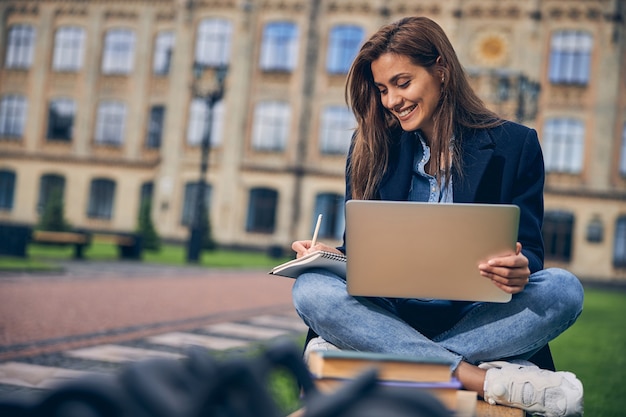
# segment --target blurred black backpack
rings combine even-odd
[[[268,387],[270,374],[276,369],[284,368],[293,376],[302,389],[304,408],[298,415],[304,417],[449,417],[453,415],[434,397],[422,391],[407,392],[384,388],[376,383],[376,372],[373,368],[331,394],[324,394],[317,391],[299,350],[291,343],[282,343],[268,348],[259,356],[235,356],[218,361],[206,350],[196,347],[189,350],[184,360],[154,359],[131,363],[114,375],[90,375],[70,381],[58,386],[36,401],[12,400],[0,402],[0,416],[13,417],[283,417]]]

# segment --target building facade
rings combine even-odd
[[[0,0],[0,222],[34,224],[55,189],[62,193],[67,220],[76,228],[98,231],[134,231],[142,200],[152,202],[152,218],[162,238],[185,242],[194,213],[203,141],[210,141],[206,195],[214,239],[221,245],[235,247],[289,247],[291,241],[309,236],[318,213],[325,214],[319,237],[330,244],[339,243],[343,230],[344,167],[354,120],[343,99],[347,70],[361,43],[381,25],[407,15],[425,15],[437,21],[449,35],[474,87],[487,104],[501,115],[536,128],[543,146],[547,173],[545,226],[546,264],[562,266],[587,279],[626,280],[626,8],[623,0],[310,0]],[[213,86],[214,69],[228,66],[224,98],[212,107],[202,98]],[[194,63],[204,69],[199,78],[194,76]]]

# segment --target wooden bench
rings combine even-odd
[[[119,257],[125,259],[139,259],[141,256],[142,249],[140,236],[132,234],[110,233],[94,233],[92,236],[93,241],[112,244],[117,246],[119,251]]]
[[[35,230],[32,235],[32,241],[40,243],[74,245],[74,258],[79,259],[84,259],[83,249],[90,244],[90,238],[89,234],[81,232],[69,232],[45,231]]]

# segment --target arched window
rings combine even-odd
[[[113,216],[113,211],[115,191],[116,185],[114,181],[108,179],[98,178],[93,180],[92,181],[90,186],[89,203],[87,213],[88,218],[111,219]]]
[[[343,155],[347,154],[350,144],[353,132],[356,126],[356,121],[352,112],[345,106],[329,106],[323,109],[321,124],[319,143],[320,151],[325,154],[338,154]]]
[[[363,40],[364,36],[364,30],[358,26],[348,25],[338,25],[331,29],[329,37],[329,43],[327,53],[327,71],[331,74],[347,74]]]
[[[5,95],[0,101],[0,137],[17,138],[22,138],[26,120],[27,110],[28,108],[26,98],[20,95]]]
[[[223,19],[205,19],[198,25],[195,47],[195,62],[204,66],[213,67],[217,67],[229,64],[233,29],[230,21]]]
[[[65,26],[58,28],[55,34],[52,68],[55,71],[77,71],[81,69],[83,62],[85,46],[84,44],[85,36],[85,32],[83,28],[75,26]]]
[[[552,84],[573,84],[584,85],[588,84],[590,76],[591,54],[593,43],[592,37],[589,33],[575,30],[564,30],[555,32],[552,36],[550,48],[549,79]]]
[[[135,33],[128,29],[111,29],[106,32],[103,52],[102,65],[102,72],[105,74],[128,74],[133,70],[135,46]]]
[[[294,23],[288,22],[273,22],[265,25],[262,39],[260,59],[260,66],[263,71],[281,71],[290,72],[295,69],[298,57],[298,39],[299,37],[298,28]]]
[[[15,24],[9,28],[6,46],[5,65],[6,68],[21,69],[27,69],[31,67],[34,53],[35,35],[35,30],[33,26],[26,24]]]
[[[161,76],[169,74],[175,38],[174,32],[170,31],[160,31],[155,38],[154,48],[153,63],[152,68],[153,74]]]
[[[275,190],[267,188],[255,188],[250,190],[248,210],[246,225],[246,231],[249,232],[270,234],[274,232],[275,228],[276,215],[278,199],[278,194]]]
[[[252,145],[255,150],[262,151],[284,151],[288,139],[291,116],[291,110],[289,104],[285,102],[275,101],[262,101],[257,104],[254,115],[252,139]]]
[[[561,211],[546,211],[544,218],[544,222],[542,230],[545,248],[545,258],[551,260],[569,262],[571,259],[573,239],[574,221],[574,217],[572,213]]]
[[[117,146],[121,146],[124,142],[124,136],[126,117],[126,107],[124,103],[116,101],[102,101],[98,108],[96,124],[95,140],[97,144]]]
[[[4,170],[0,170],[0,210],[4,210],[8,211],[12,210],[14,202],[14,198],[16,177],[15,172],[10,170],[2,169]]]
[[[547,172],[581,173],[583,167],[585,127],[581,121],[569,118],[554,118],[547,120],[544,126],[543,139],[543,143],[545,167]]]

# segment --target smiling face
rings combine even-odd
[[[433,116],[440,100],[442,79],[440,75],[436,77],[423,67],[413,64],[407,56],[389,53],[385,53],[371,63],[371,69],[375,85],[379,88],[382,105],[387,109],[398,119],[404,131],[414,131],[420,129],[426,137],[429,142],[432,138],[433,124]]]

